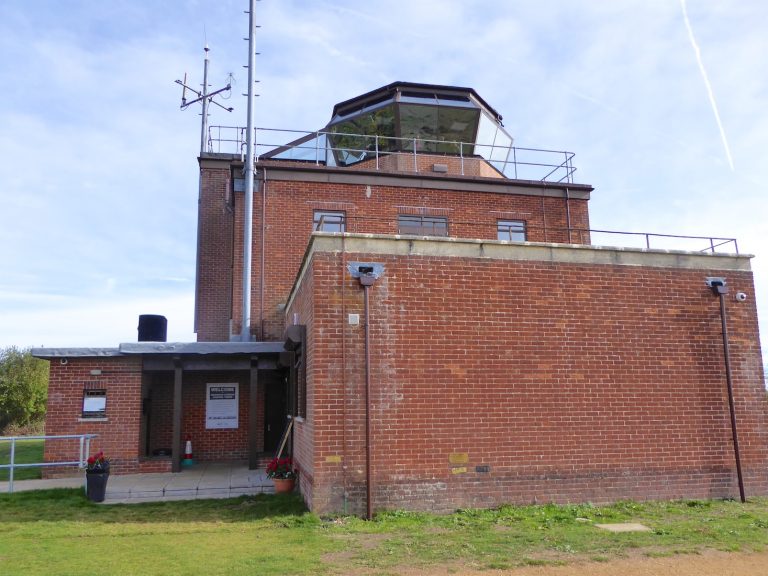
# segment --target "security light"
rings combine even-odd
[[[725,278],[719,277],[707,277],[705,281],[707,285],[712,291],[714,295],[726,294],[728,293],[728,289]]]

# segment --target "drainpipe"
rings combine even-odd
[[[265,308],[264,304],[265,290],[265,245],[266,223],[266,205],[267,183],[267,171],[265,167],[262,170],[262,192],[261,225],[260,274],[260,340],[265,341],[264,328],[264,312]]]
[[[568,234],[568,242],[570,243],[572,242],[571,231],[572,224],[571,224],[570,199],[569,190],[566,186],[565,191],[565,197],[566,219],[566,223]]]
[[[714,295],[719,297],[721,323],[722,331],[724,358],[731,425],[735,460],[740,497],[742,503],[746,502],[738,438],[736,417],[734,403],[730,354],[726,309],[725,304],[725,295],[728,294],[728,288],[724,278],[719,278],[711,277],[706,279],[706,283],[711,289]]]
[[[359,276],[358,280],[364,291],[364,329],[365,351],[365,419],[366,465],[366,520],[372,520],[372,457],[371,434],[371,415],[370,392],[371,388],[370,351],[370,337],[369,288],[374,285],[376,279],[373,266],[358,266]]]

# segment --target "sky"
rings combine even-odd
[[[500,113],[517,146],[574,151],[575,181],[595,186],[590,203],[591,224],[594,229],[737,238],[739,252],[753,254],[756,294],[764,343],[768,343],[768,180],[764,174],[768,149],[768,3],[763,0],[540,0],[532,3],[503,0],[263,0],[257,3],[257,127],[313,131],[325,126],[336,103],[398,80],[472,87]],[[1,0],[0,17],[0,346],[111,346],[135,340],[139,314],[165,314],[170,341],[194,341],[193,316],[200,109],[179,110],[181,88],[173,81],[185,77],[196,87],[202,82],[203,45],[210,45],[210,88],[222,88],[232,72],[236,85],[227,103],[235,112],[211,109],[211,125],[246,125],[248,0],[201,0],[153,2],[146,0]]]

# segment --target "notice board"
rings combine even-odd
[[[206,429],[225,429],[238,428],[239,383],[206,383]]]

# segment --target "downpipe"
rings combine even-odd
[[[707,284],[711,289],[713,293],[719,297],[720,313],[723,344],[723,349],[729,407],[735,460],[740,499],[742,503],[746,502],[737,429],[737,423],[735,411],[729,340],[727,321],[727,315],[725,301],[725,297],[729,292],[724,278],[707,278]]]
[[[373,488],[371,420],[371,398],[370,321],[369,288],[374,285],[376,278],[373,273],[373,267],[359,266],[359,281],[364,293],[364,337],[365,359],[365,433],[366,455],[366,519],[371,521],[373,513],[372,496]]]

